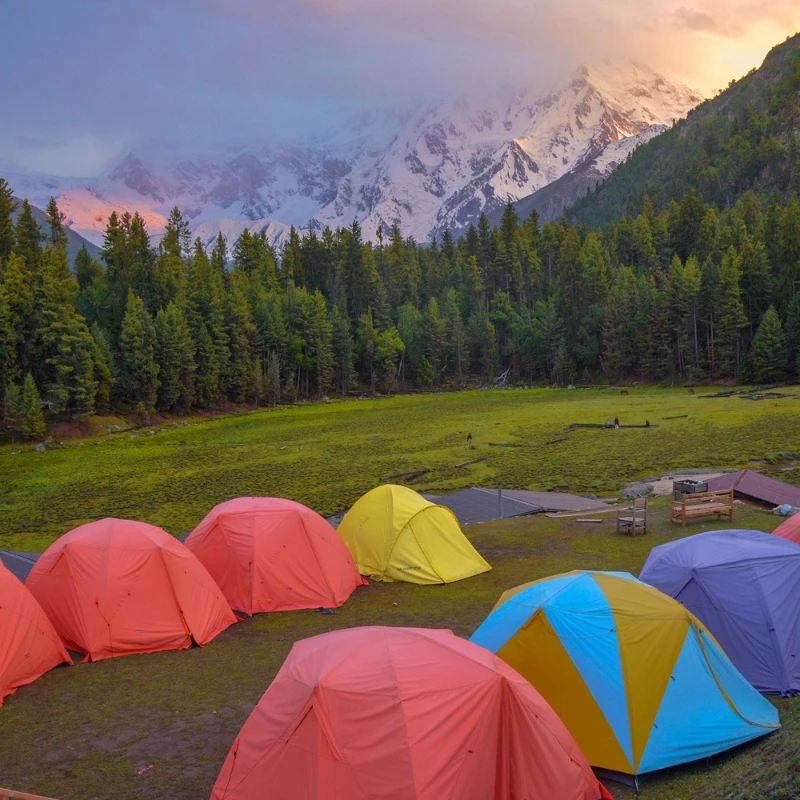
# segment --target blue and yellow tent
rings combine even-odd
[[[565,723],[593,767],[633,776],[709,756],[779,728],[778,712],[738,672],[702,623],[676,601],[625,573],[575,571],[521,586],[506,592],[470,640],[494,652],[531,682]]]

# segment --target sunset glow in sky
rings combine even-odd
[[[35,3],[15,3],[4,9],[0,40],[0,78],[5,111],[0,119],[0,159],[59,174],[89,175],[104,169],[123,147],[148,139],[159,139],[184,149],[298,136],[364,108],[404,108],[426,99],[468,91],[490,93],[494,87],[522,86],[565,74],[563,70],[608,54],[628,56],[682,80],[708,95],[760,64],[769,49],[800,29],[799,0],[411,0],[138,0],[133,4],[108,0],[43,0]]]

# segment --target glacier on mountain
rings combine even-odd
[[[361,224],[365,238],[375,240],[379,231],[398,225],[403,235],[424,242],[446,230],[461,232],[483,212],[491,214],[510,201],[520,200],[588,163],[601,179],[611,172],[634,147],[675,122],[703,99],[698,93],[639,64],[625,60],[606,60],[597,65],[583,66],[546,93],[528,88],[484,102],[468,97],[426,105],[413,113],[365,116],[331,133],[314,132],[305,142],[179,157],[153,151],[127,153],[106,176],[67,178],[30,172],[0,160],[0,175],[8,179],[14,193],[41,207],[54,195],[71,228],[100,245],[109,213],[139,212],[155,239],[161,234],[170,208],[176,205],[189,220],[194,233],[209,247],[220,231],[232,244],[246,227],[264,233],[280,249],[291,225],[299,229],[349,226],[355,220]]]

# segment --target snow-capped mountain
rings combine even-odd
[[[15,193],[42,207],[54,195],[73,229],[100,244],[109,212],[139,211],[153,236],[159,236],[171,207],[177,205],[204,242],[212,242],[220,230],[232,244],[244,228],[266,229],[268,237],[280,247],[290,225],[300,228],[348,225],[358,219],[366,237],[375,239],[378,228],[398,224],[403,234],[423,242],[447,229],[461,231],[480,215],[527,196],[587,164],[601,177],[609,174],[634,146],[658,133],[703,100],[697,92],[630,61],[606,61],[598,65],[582,67],[549,92],[528,88],[486,103],[465,97],[420,108],[414,113],[360,118],[329,134],[313,133],[307,141],[274,147],[178,158],[153,150],[127,153],[107,175],[96,178],[66,178],[30,173],[0,161],[0,175],[6,177]]]

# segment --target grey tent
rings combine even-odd
[[[799,544],[768,534],[751,530],[719,530],[688,537],[653,548],[639,578],[677,600],[698,617],[709,629],[733,663],[755,688],[763,692],[774,692],[786,695],[800,692],[800,548]]]

